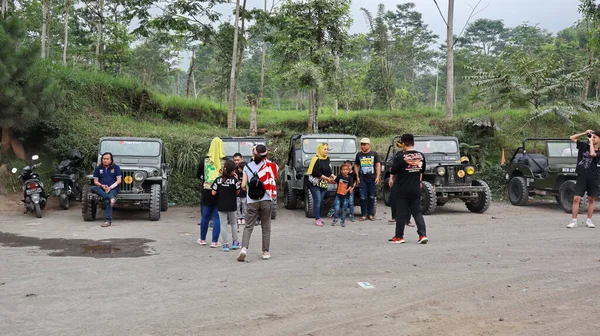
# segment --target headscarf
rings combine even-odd
[[[329,146],[327,145],[329,144],[318,144],[315,157],[312,158],[307,172],[309,175],[312,174],[314,167],[318,160],[323,160],[327,159],[327,155],[325,152],[325,148]]]
[[[221,139],[217,137],[215,137],[211,142],[208,153],[207,155],[212,162],[214,167],[217,171],[221,171],[221,161],[225,156],[224,147],[223,143]]]
[[[216,136],[211,142],[207,155],[207,159],[205,159],[204,174],[204,189],[210,189],[213,183],[222,173],[223,160],[222,160],[225,156],[223,143],[221,139]]]

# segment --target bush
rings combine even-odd
[[[507,182],[505,176],[506,173],[502,167],[498,164],[494,164],[486,167],[483,170],[479,175],[478,178],[483,180],[488,183],[492,193],[494,200],[504,200],[506,196],[506,184]]]

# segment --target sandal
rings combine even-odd
[[[397,221],[394,219],[389,219],[388,222],[390,223],[394,223]]]
[[[369,218],[368,219],[372,221],[375,221],[376,220],[374,216],[369,216]]]
[[[359,221],[363,221],[367,220],[367,218],[363,216],[363,217],[360,218]]]
[[[415,227],[415,223],[414,225],[413,223],[409,221],[406,225],[410,227]]]
[[[105,222],[100,226],[103,227],[107,227],[111,226],[111,223],[109,222]]]

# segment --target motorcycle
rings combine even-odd
[[[52,177],[53,184],[52,189],[53,193],[58,197],[60,206],[63,210],[68,210],[71,204],[71,200],[81,201],[82,188],[79,183],[80,175],[78,168],[82,161],[83,157],[78,150],[72,150],[58,166],[56,172]]]
[[[47,197],[42,183],[38,174],[33,171],[42,164],[40,163],[32,163],[40,158],[36,155],[33,155],[31,164],[24,167],[21,171],[19,177],[22,181],[22,189],[24,193],[24,197],[23,201],[25,210],[24,213],[35,212],[36,217],[42,218],[42,210],[45,209],[47,202]],[[11,173],[16,174],[17,172],[17,168],[13,168]]]

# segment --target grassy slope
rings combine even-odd
[[[88,154],[88,158],[94,158],[98,137],[111,135],[159,137],[165,140],[170,156],[170,163],[174,170],[174,181],[182,186],[173,189],[176,203],[193,204],[197,197],[195,192],[190,195],[189,177],[193,175],[196,164],[206,151],[210,138],[217,136],[246,135],[249,122],[249,108],[241,103],[238,112],[238,130],[231,132],[225,129],[226,113],[219,105],[209,101],[157,95],[142,89],[138,84],[128,79],[58,67],[52,71],[64,89],[65,103],[54,120],[46,124],[46,150],[56,159],[69,148],[78,147]],[[494,112],[457,113],[453,121],[447,121],[441,109],[421,107],[412,110],[394,111],[362,111],[340,112],[337,117],[327,108],[319,117],[320,128],[325,132],[347,133],[370,137],[374,143],[375,149],[384,154],[393,135],[404,133],[454,135],[485,148],[487,158],[492,162],[498,162],[501,148],[514,149],[524,137],[563,137],[588,128],[598,129],[597,115],[583,115],[574,117],[572,126],[567,126],[555,116],[549,115],[533,121],[525,110],[506,110]],[[283,165],[286,156],[288,135],[306,130],[307,111],[281,111],[264,109],[258,112],[258,128],[267,128],[270,132],[285,131],[285,139],[270,139],[276,160]],[[465,120],[482,117],[492,118],[498,128],[490,139],[465,133]]]

